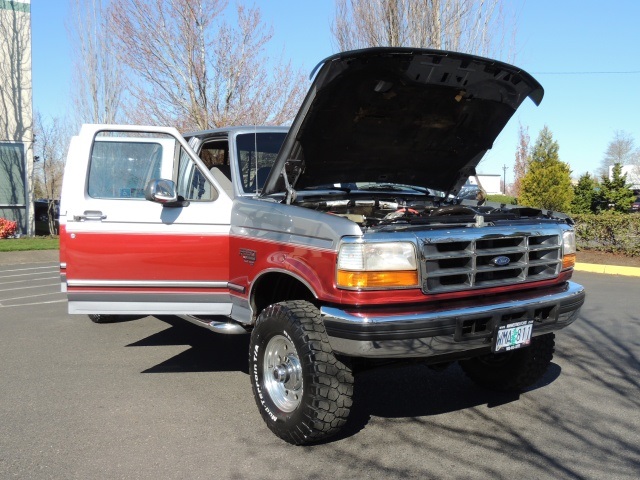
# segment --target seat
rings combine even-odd
[[[219,165],[211,168],[210,171],[217,182],[224,191],[232,198],[234,197],[233,188],[230,176],[230,165]]]

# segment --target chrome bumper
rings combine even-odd
[[[559,286],[515,292],[487,297],[476,297],[470,300],[448,301],[419,310],[415,306],[408,308],[371,308],[346,310],[334,307],[321,307],[321,312],[330,343],[334,351],[350,356],[360,357],[387,358],[433,357],[460,354],[474,350],[489,352],[494,333],[500,324],[528,319],[534,319],[533,333],[534,337],[566,327],[576,319],[585,299],[584,287],[573,282],[568,282]]]

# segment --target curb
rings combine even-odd
[[[580,271],[594,273],[609,274],[616,275],[640,277],[640,268],[636,267],[617,266],[585,263],[576,263],[574,267],[574,271]]]

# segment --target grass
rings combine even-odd
[[[54,250],[59,249],[59,237],[44,236],[42,237],[23,237],[15,239],[0,239],[0,252],[24,251],[35,250]]]

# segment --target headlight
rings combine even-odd
[[[390,243],[372,243],[342,244],[338,255],[337,274],[337,287],[354,289],[361,288],[405,288],[418,286],[418,279],[416,253],[413,243],[407,242],[394,242]]]
[[[572,230],[563,232],[563,257],[562,270],[566,269],[571,268],[575,265],[576,259],[576,243],[575,232]]]

